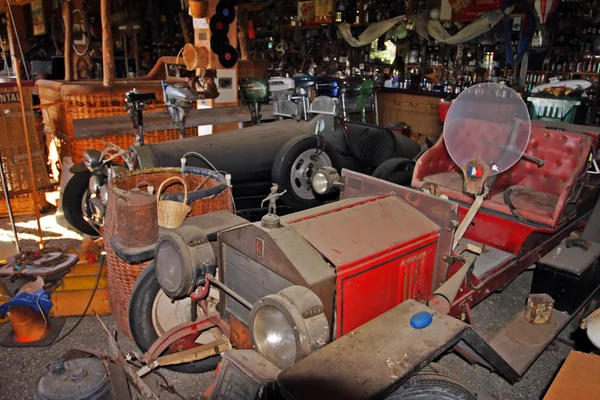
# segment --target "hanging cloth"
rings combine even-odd
[[[516,55],[513,55],[512,42],[511,36],[512,32],[512,26],[510,18],[510,12],[505,12],[503,20],[504,30],[505,54],[505,60],[508,65],[516,66],[519,65],[527,50],[533,36],[534,24],[534,15],[529,7],[525,7],[525,15],[522,26],[523,28],[523,33],[519,45],[518,51]],[[501,7],[502,10],[513,10],[515,6],[516,1],[506,0]]]

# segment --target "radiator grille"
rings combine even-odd
[[[230,288],[252,304],[267,295],[276,293],[285,288],[293,285],[291,282],[274,273],[263,265],[247,257],[227,244],[223,244],[223,275],[225,285]],[[221,298],[224,302],[226,311],[232,314],[241,321],[248,325],[250,311],[233,299],[223,294]]]

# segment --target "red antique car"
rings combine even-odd
[[[530,124],[524,104],[511,89],[486,83],[466,90],[452,106],[444,130],[444,138],[417,160],[411,189],[346,170],[340,175],[326,168],[313,177],[313,189],[324,193],[339,187],[341,200],[280,218],[270,214],[254,225],[224,212],[192,218],[181,229],[166,233],[157,243],[155,263],[150,268],[167,296],[174,298],[191,297],[203,307],[198,320],[169,330],[141,357],[150,369],[193,360],[198,370],[217,364],[215,354],[232,347],[224,356],[210,399],[407,399],[426,394],[428,399],[475,399],[465,386],[429,362],[451,349],[516,383],[545,348],[600,287],[600,224],[585,224],[586,220],[600,218],[597,188],[591,184],[590,168],[597,150],[598,132],[585,127]],[[532,264],[536,264],[530,298],[523,300],[524,309],[490,341],[486,341],[471,326],[471,307],[493,292],[502,289]],[[211,285],[220,289],[218,306],[213,311],[207,299]],[[214,254],[208,237],[218,234],[218,250]],[[197,337],[206,330],[214,335],[206,342]]]

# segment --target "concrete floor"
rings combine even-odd
[[[12,400],[30,398],[36,381],[51,361],[73,348],[82,347],[108,352],[108,339],[95,317],[86,317],[73,333],[57,344],[47,349],[31,348],[0,348],[0,399]],[[574,328],[568,328],[560,334],[561,340],[554,341],[536,362],[521,381],[513,386],[500,377],[479,366],[472,366],[454,354],[445,355],[438,361],[452,371],[473,390],[486,397],[505,400],[530,399],[541,399],[571,349],[566,343],[574,332]],[[504,292],[492,295],[472,310],[477,330],[485,337],[491,337],[500,327],[508,322],[522,308],[531,283],[532,271],[527,271],[517,278]],[[185,399],[200,399],[202,393],[213,380],[213,374],[188,375],[167,371],[161,371],[169,381]],[[48,227],[53,245],[60,246],[71,245],[77,242],[78,236],[55,225],[53,216],[46,216],[44,225]],[[21,229],[28,231],[28,235],[23,237],[26,241],[26,246],[35,246],[30,230],[33,225],[20,218]],[[126,351],[137,350],[135,344],[121,334],[118,341]],[[111,331],[116,331],[116,326],[112,316],[101,317]],[[8,220],[0,220],[0,238],[7,233]],[[65,333],[76,322],[77,318],[69,318],[61,333]],[[8,333],[10,328],[8,324],[0,325],[0,339]],[[178,397],[162,391],[160,399],[174,399]]]

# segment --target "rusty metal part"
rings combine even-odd
[[[230,343],[224,336],[209,343],[205,344],[179,352],[162,356],[158,358],[149,365],[149,369],[155,369],[162,366],[174,365],[192,362],[200,360],[217,355],[232,348]]]
[[[129,380],[145,400],[159,400],[159,398],[133,370],[133,369],[126,361],[124,353],[115,339],[101,319],[96,315],[98,321],[106,333],[108,333],[111,352],[111,356],[120,367],[124,370],[128,380]],[[117,396],[116,398],[121,398]]]
[[[554,300],[549,294],[530,294],[528,296],[525,313],[525,318],[529,323],[538,325],[545,324],[549,324],[551,321],[552,312],[554,304]]]
[[[119,236],[119,241],[122,246],[130,248],[141,248],[153,245],[158,240],[159,234],[157,211],[157,202],[156,197],[135,188],[119,196],[116,203],[117,215],[117,221]]]
[[[234,291],[216,279],[212,276],[207,274],[206,279],[212,284],[216,286],[228,295],[237,301],[250,311],[252,308],[252,304],[246,300]]]
[[[171,344],[187,336],[200,333],[213,327],[217,326],[216,320],[219,319],[219,314],[215,312],[205,315],[196,321],[179,325],[164,333],[160,338],[155,341],[148,351],[144,354],[142,358],[145,363],[149,365],[153,363]]]
[[[434,269],[432,287],[436,288],[447,279],[449,266],[443,259],[451,255],[454,231],[458,225],[458,211],[459,207],[457,203],[415,190],[352,171],[342,170],[342,177],[344,184],[344,189],[340,199],[360,197],[385,193],[394,193],[426,216],[441,227],[437,257]]]
[[[235,349],[241,350],[242,349],[251,350],[252,347],[249,330],[245,325],[234,316],[230,314],[229,321],[231,332],[229,337],[232,345]]]

